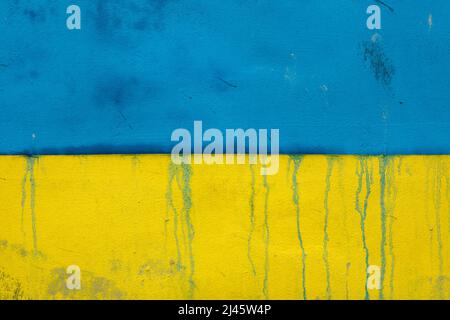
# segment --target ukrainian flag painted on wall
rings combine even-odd
[[[0,299],[450,299],[450,153],[449,2],[444,0],[408,3],[373,2],[381,8],[381,29],[369,30],[366,23],[370,1],[184,1],[180,0],[56,1],[5,0],[0,3],[0,194]],[[280,161],[278,174],[262,177],[259,164],[226,165],[190,164],[175,165],[171,160],[171,133],[178,128],[192,129],[194,121],[201,120],[205,128],[280,129]],[[68,30],[66,7],[75,4],[81,9],[81,29]],[[82,287],[72,291],[67,284],[69,266],[79,266]]]

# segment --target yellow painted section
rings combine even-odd
[[[165,154],[139,156],[90,156],[0,157],[0,299],[305,299],[450,299],[450,231],[449,198],[450,156],[370,157],[342,156],[281,156],[279,174],[262,177],[257,165],[207,165],[175,166]],[[81,290],[68,290],[66,268],[75,264],[81,268]],[[366,289],[368,266],[379,266],[381,289]]]

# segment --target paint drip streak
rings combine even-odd
[[[438,248],[438,270],[439,274],[438,289],[439,297],[442,299],[444,295],[443,292],[443,282],[442,280],[444,276],[443,251],[442,244],[441,223],[441,198],[442,182],[441,180],[444,173],[442,169],[442,164],[439,158],[436,162],[436,166],[434,174],[434,191],[433,189],[434,197],[435,216],[436,224],[436,237]]]
[[[298,182],[297,177],[300,166],[302,159],[300,156],[291,156],[290,160],[294,162],[294,167],[292,176],[292,180],[293,200],[296,210],[296,216],[297,236],[301,252],[302,268],[302,279],[303,299],[305,300],[307,299],[306,284],[306,255],[304,247],[301,228],[300,219],[300,212],[299,197]]]
[[[395,265],[394,242],[393,237],[393,233],[395,217],[394,218],[395,207],[397,196],[397,185],[395,179],[395,169],[393,163],[392,164],[393,159],[389,160],[387,173],[388,171],[387,181],[390,198],[389,196],[389,241],[390,263],[390,298],[391,300],[394,299],[394,285]],[[397,169],[399,173],[401,169],[400,164]]]
[[[270,191],[269,186],[267,180],[267,176],[265,175],[263,179],[263,184],[266,191],[265,195],[264,210],[264,231],[265,253],[265,271],[263,285],[263,293],[266,299],[269,299],[268,276],[269,270],[269,246],[270,234],[268,218],[268,207],[269,193]]]
[[[335,160],[338,164],[338,188],[341,199],[343,210],[343,226],[345,237],[347,243],[351,243],[351,239],[348,228],[348,217],[347,200],[346,196],[344,183],[345,179],[344,168],[344,160],[336,156]],[[351,265],[351,261],[348,261],[346,265],[345,282],[345,300],[349,300],[350,293],[349,284],[349,277]],[[352,249],[348,247],[347,254],[347,260],[351,259],[351,253]]]
[[[251,266],[254,277],[256,274],[256,270],[251,251],[251,245],[255,228],[255,183],[256,183],[254,167],[253,165],[250,165],[251,175],[251,191],[249,203],[250,207],[250,228],[248,236],[248,259]]]
[[[448,232],[450,235],[450,180],[447,169],[446,172],[446,187],[447,203],[448,215],[447,213],[448,223]]]
[[[28,157],[27,160],[27,171],[26,176],[29,176],[30,186],[30,198],[31,218],[32,230],[33,242],[33,246],[34,254],[37,255],[38,253],[37,237],[36,218],[35,202],[36,194],[36,184],[34,172],[35,162],[36,159],[33,157]]]
[[[332,295],[331,291],[330,276],[330,270],[328,253],[329,233],[328,235],[329,213],[329,195],[331,187],[331,178],[333,167],[333,159],[328,157],[327,162],[326,185],[324,201],[325,216],[324,225],[323,251],[323,259],[325,267],[326,275],[326,295],[327,299],[331,299]]]
[[[194,276],[195,272],[195,263],[193,253],[193,248],[192,246],[195,233],[191,217],[192,199],[190,181],[191,183],[192,170],[190,166],[186,164],[182,164],[183,176],[183,187],[182,191],[183,197],[183,207],[187,229],[188,251],[190,262],[189,285],[189,291],[188,295],[191,300],[194,294],[195,286]]]
[[[22,182],[22,190],[21,209],[21,230],[24,236],[25,236],[24,220],[25,204],[26,206],[27,191],[26,191],[28,176],[29,171],[28,167],[29,167],[28,163],[28,159],[27,158],[26,168],[24,176]]]
[[[359,165],[360,170],[357,169],[358,185],[356,195],[356,210],[360,216],[360,225],[362,238],[362,242],[363,248],[365,255],[365,278],[369,267],[369,251],[366,238],[366,230],[365,225],[367,214],[368,204],[371,192],[372,178],[372,174],[369,170],[366,158],[360,158]],[[365,186],[366,190],[363,207],[361,207],[361,196],[363,184],[363,179],[365,176]],[[367,285],[367,281],[365,281],[365,299],[368,300],[370,299],[369,293]]]
[[[384,282],[386,270],[386,254],[385,250],[386,242],[386,217],[387,213],[385,200],[386,188],[386,169],[388,160],[387,156],[381,156],[379,159],[380,188],[380,197],[381,219],[381,238],[380,247],[381,269],[380,282],[379,299],[382,300],[384,299]]]
[[[174,165],[170,160],[169,169],[169,178],[167,190],[166,194],[166,198],[169,209],[172,210],[173,214],[174,224],[173,229],[173,233],[176,246],[177,257],[177,261],[176,266],[178,272],[182,270],[181,257],[181,252],[179,240],[178,235],[178,222],[179,218],[178,216],[178,212],[174,204],[172,187],[174,178],[176,178],[178,171],[178,166]]]

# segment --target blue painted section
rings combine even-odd
[[[450,154],[450,0],[410,1],[384,0],[394,11],[382,5],[382,29],[377,33],[366,28],[367,6],[378,1],[294,0],[226,0],[146,0],[58,0],[1,0],[0,5],[0,154],[164,153],[169,152],[174,144],[169,139],[175,128],[193,128],[193,120],[202,120],[205,128],[279,128],[281,151],[285,153],[395,154]],[[75,3],[82,9],[82,31],[66,30],[66,7]]]

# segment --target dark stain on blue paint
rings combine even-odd
[[[160,86],[155,83],[153,83],[135,76],[114,75],[102,79],[98,79],[95,87],[94,98],[95,105],[100,108],[113,108],[121,110],[154,98],[160,94],[161,90]]]
[[[23,10],[23,14],[26,16],[27,16],[31,23],[41,23],[46,21],[46,18],[45,11],[41,9],[36,10],[28,8]]]
[[[109,2],[102,0],[98,0],[96,7],[96,14],[97,16],[95,20],[95,25],[97,30],[100,34],[104,35],[118,29],[122,26],[122,22],[120,18],[120,14],[114,10],[111,6],[112,3],[107,3]]]
[[[365,62],[368,63],[374,75],[376,80],[386,87],[390,86],[392,79],[395,73],[395,69],[393,65],[391,60],[387,57],[381,44],[377,41],[366,41],[362,43],[363,57]]]
[[[103,0],[98,0],[96,6],[95,12],[96,18],[96,28],[99,34],[104,35],[108,34],[112,35],[120,29],[132,29],[140,31],[152,30],[159,31],[164,30],[165,10],[168,4],[176,0],[159,0],[137,1],[125,1],[121,0],[112,2]]]
[[[139,85],[139,81],[133,77],[129,78],[119,77],[111,77],[107,79],[99,81],[95,93],[96,95],[95,99],[97,106],[102,107],[107,107],[112,106],[117,108],[122,109],[132,103],[135,96],[136,89]]]
[[[147,107],[151,107],[150,101],[159,95],[161,91],[158,85],[139,78],[135,76],[114,75],[98,80],[93,94],[94,105],[101,110],[106,110],[117,114],[119,124],[124,124],[131,130],[135,129],[125,110],[129,109],[133,110],[137,106],[145,104]]]

